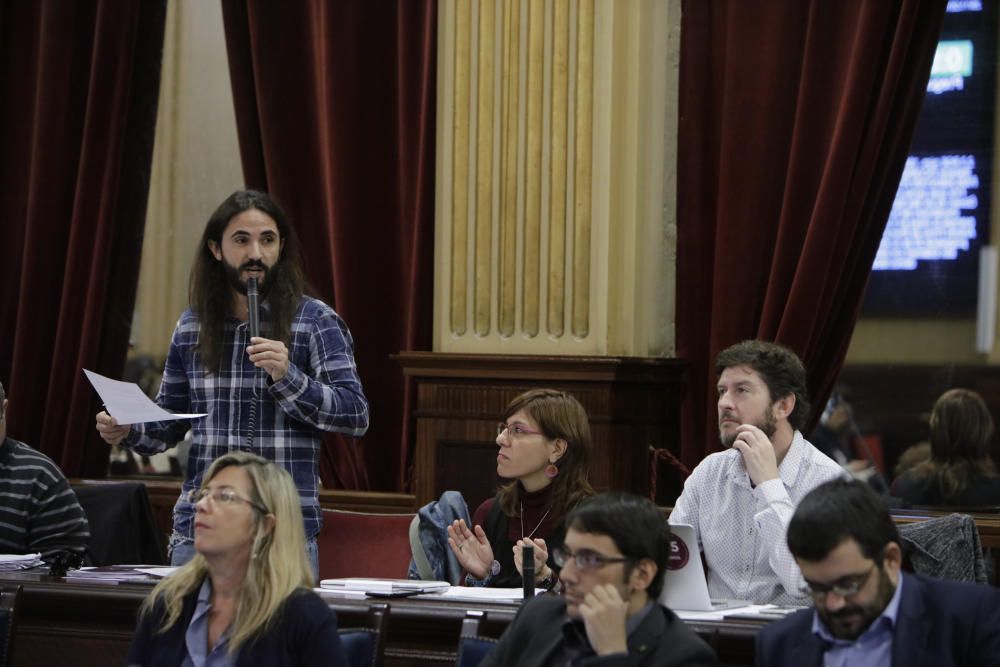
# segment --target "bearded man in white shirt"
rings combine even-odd
[[[716,362],[720,439],[726,450],[708,455],[689,476],[670,516],[671,524],[692,524],[708,568],[708,584],[710,597],[749,600],[757,604],[776,603],[807,604],[801,591],[805,583],[786,542],[786,531],[797,504],[814,487],[845,474],[839,465],[806,441],[799,431],[809,412],[805,370],[800,359],[789,349],[771,342],[748,340],[721,351]]]

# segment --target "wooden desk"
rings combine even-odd
[[[22,585],[22,591],[11,659],[11,666],[60,665],[67,667],[85,667],[123,664],[133,635],[137,608],[150,590],[149,585],[80,583],[33,574],[2,574],[0,586]],[[467,609],[477,609],[487,612],[482,634],[498,637],[517,613],[516,605],[480,604],[403,599],[392,600],[385,663],[390,666],[453,665],[461,623]],[[723,665],[753,665],[753,640],[762,625],[749,621],[692,622],[690,626],[715,648]],[[355,600],[327,596],[327,602],[336,612],[342,628],[363,624],[371,600]]]

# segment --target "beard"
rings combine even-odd
[[[846,605],[834,612],[828,611],[824,605],[817,603],[816,610],[824,624],[834,637],[846,640],[855,640],[862,634],[883,611],[888,604],[895,592],[895,588],[884,569],[879,569],[878,587],[875,598],[869,605]]]
[[[772,405],[764,410],[763,414],[756,420],[748,422],[752,425],[758,427],[770,440],[776,431],[777,422],[773,414]],[[737,437],[735,430],[728,433],[722,432],[720,423],[720,442],[727,448],[731,448]],[[720,416],[720,420],[725,417],[730,417],[730,413],[725,413]]]
[[[227,280],[230,286],[239,293],[243,295],[247,295],[247,282],[242,279],[240,275],[242,271],[254,269],[260,270],[262,274],[258,279],[258,289],[261,300],[267,295],[270,284],[269,278],[271,271],[264,263],[257,260],[250,260],[237,267],[224,259],[223,258],[222,263]]]

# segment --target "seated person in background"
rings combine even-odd
[[[708,455],[690,474],[671,514],[670,523],[693,525],[708,568],[708,586],[711,597],[750,600],[757,604],[801,602],[801,575],[785,543],[785,531],[798,500],[822,482],[846,475],[838,464],[807,442],[798,430],[809,413],[805,370],[799,358],[787,348],[770,342],[751,340],[735,344],[717,355],[719,436],[726,450]]]
[[[898,458],[894,471],[894,477],[898,478],[908,471],[931,459],[931,444],[927,441],[922,441],[907,448]]]
[[[553,548],[563,585],[563,595],[542,595],[525,603],[494,649],[480,666],[604,665],[615,664],[655,667],[717,665],[713,651],[670,610],[657,604],[669,558],[669,528],[659,509],[650,500],[629,494],[610,492],[586,500],[569,514],[564,546]]]
[[[51,562],[61,553],[67,552],[69,564],[82,564],[90,538],[88,522],[85,514],[62,472],[51,459],[21,442],[8,437],[6,420],[8,404],[3,386],[0,383],[0,553],[9,554],[40,553],[44,561]]]
[[[246,452],[235,452],[216,458],[206,473],[201,487],[190,494],[196,512],[194,535],[195,557],[155,587],[141,606],[139,622],[126,664],[167,666],[216,664],[237,665],[346,665],[333,611],[311,590],[313,575],[307,556],[299,495],[289,473],[274,463]]]
[[[855,421],[853,408],[849,402],[845,399],[841,390],[837,389],[832,394],[821,417],[820,422],[809,438],[810,442],[820,451],[838,463],[850,474],[857,479],[867,482],[880,493],[888,493],[888,486],[876,468],[870,452]]]
[[[481,504],[473,516],[474,529],[470,529],[461,519],[448,526],[449,544],[458,561],[468,574],[466,582],[470,585],[501,587],[521,587],[521,546],[530,540],[534,547],[536,587],[549,587],[554,581],[551,548],[560,544],[565,531],[564,518],[580,501],[595,493],[588,480],[592,444],[589,423],[584,409],[574,397],[564,392],[550,389],[536,389],[519,395],[510,403],[498,428],[497,475],[513,481],[500,487],[495,497]]]
[[[987,406],[979,394],[965,389],[953,389],[946,392],[936,401],[930,419],[930,436],[931,458],[904,473],[893,482],[891,493],[912,505],[948,506],[961,507],[1000,506],[1000,480],[990,455],[990,446],[994,430],[994,424]]]
[[[787,543],[803,574],[816,609],[803,610],[765,627],[756,638],[757,666],[819,667],[833,665],[883,667],[935,667],[1000,665],[1000,592],[989,586],[939,581],[901,572],[902,556],[899,534],[883,499],[861,481],[835,480],[819,487],[802,499],[788,528]]]

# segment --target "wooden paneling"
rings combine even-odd
[[[532,388],[549,387],[570,392],[581,402],[589,415],[594,443],[591,480],[597,489],[622,489],[645,495],[650,491],[650,447],[664,447],[678,453],[679,409],[683,363],[674,359],[508,355],[470,355],[421,352],[408,352],[397,356],[405,374],[417,380],[417,401],[412,417],[416,421],[415,466],[415,493],[418,506],[437,497],[445,490],[461,490],[471,509],[495,492],[496,425],[505,406],[517,395]],[[675,484],[658,488],[658,501],[671,503],[679,491]]]

